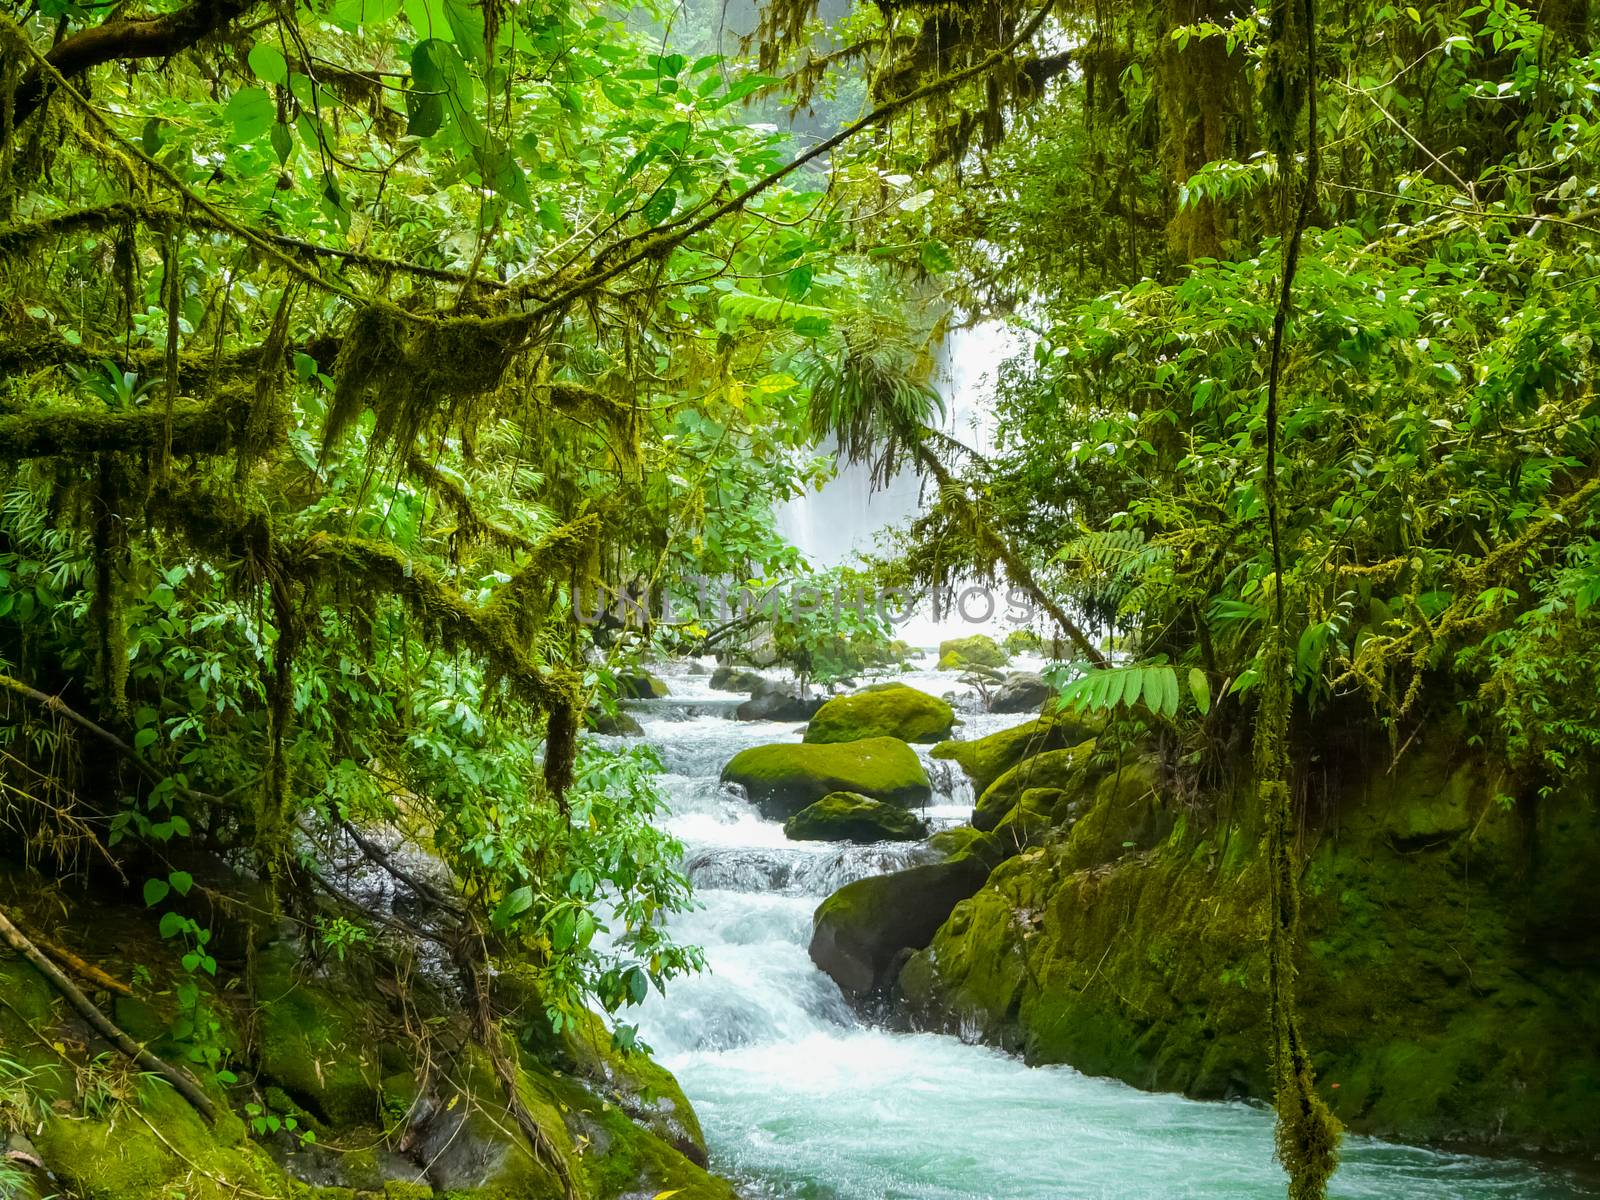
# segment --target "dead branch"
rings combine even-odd
[[[0,908],[0,938],[32,964],[72,1006],[96,1032],[144,1070],[158,1075],[169,1083],[209,1123],[214,1123],[217,1116],[216,1106],[188,1073],[167,1063],[139,1045],[107,1018],[93,1002],[32,942],[21,931]]]

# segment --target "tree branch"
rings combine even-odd
[[[194,45],[241,17],[252,5],[254,0],[195,0],[188,7],[156,17],[119,18],[80,31],[51,48],[43,57],[63,79],[73,78],[100,64],[150,58],[167,58]],[[23,78],[14,97],[13,128],[19,128],[45,101],[49,81],[45,72],[36,68]]]

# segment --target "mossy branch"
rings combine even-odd
[[[507,286],[495,280],[471,277],[463,270],[432,266],[376,254],[316,243],[231,220],[223,220],[204,210],[190,208],[180,211],[156,205],[125,201],[66,211],[33,221],[0,226],[0,255],[24,254],[44,242],[77,233],[98,232],[135,223],[165,234],[182,228],[212,232],[231,237],[262,240],[297,255],[334,260],[381,275],[397,274],[466,286],[500,289]]]
[[[168,443],[169,418],[166,412],[152,407],[122,411],[98,411],[55,407],[0,417],[0,459],[14,460],[64,456],[85,456],[107,452],[160,453]],[[220,454],[234,447],[251,407],[247,397],[231,394],[209,404],[176,405],[170,415],[170,452],[177,456]]]
[[[505,679],[515,694],[542,713],[577,704],[577,682],[569,670],[540,668],[519,636],[511,604],[473,605],[439,580],[431,570],[384,543],[350,536],[317,534],[304,543],[299,556],[305,566],[345,576],[367,591],[377,588],[398,598],[448,648],[462,648],[484,659],[492,674]]]

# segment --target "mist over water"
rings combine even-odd
[[[674,920],[675,935],[705,948],[709,970],[676,982],[629,1014],[665,1065],[675,1072],[703,1121],[715,1169],[738,1180],[742,1196],[764,1200],[1166,1200],[1179,1197],[1279,1200],[1284,1176],[1272,1160],[1272,1115],[1261,1108],[1146,1093],[1064,1067],[1031,1068],[1006,1055],[947,1035],[890,1033],[859,1019],[807,955],[812,913],[820,900],[847,881],[908,864],[929,853],[920,843],[861,846],[789,842],[779,826],[716,782],[726,760],[748,745],[799,739],[801,724],[741,723],[706,709],[706,680],[667,669],[673,698],[633,708],[667,764],[668,828],[681,839],[701,907]],[[1566,1200],[1600,1193],[1527,1164],[1449,1154],[1350,1137],[1331,1194],[1343,1200]],[[941,769],[929,815],[946,823],[966,817],[973,798],[964,778]],[[968,713],[958,736],[978,736],[1029,718]],[[952,673],[919,672],[904,678],[935,695],[960,689]]]

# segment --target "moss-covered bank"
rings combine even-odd
[[[705,1172],[705,1145],[694,1112],[670,1074],[642,1055],[619,1053],[598,1017],[586,1015],[554,1034],[536,994],[520,986],[514,970],[496,978],[491,1002],[500,1032],[483,1041],[445,974],[359,946],[338,959],[260,914],[219,935],[239,948],[218,975],[235,982],[222,988],[202,979],[200,1023],[180,1012],[181,989],[190,979],[154,930],[155,918],[134,904],[42,887],[37,877],[0,866],[0,898],[7,910],[131,986],[129,996],[85,984],[104,1013],[168,1062],[187,1063],[221,1114],[212,1125],[163,1081],[141,1075],[94,1034],[31,964],[0,953],[0,1058],[12,1062],[0,1084],[0,1140],[25,1117],[28,1136],[54,1179],[39,1185],[72,1200],[417,1200],[605,1200],[669,1192],[686,1200],[735,1200],[731,1185]],[[220,1049],[234,1081],[222,1080],[190,1052],[208,1044]],[[9,1102],[25,1094],[37,1108],[25,1115]],[[528,1119],[544,1143],[536,1148],[523,1133]],[[251,1129],[257,1116],[276,1127]],[[488,1047],[499,1044],[502,1069]]]
[[[1596,797],[1566,794],[1519,811],[1499,803],[1493,774],[1464,752],[1443,744],[1411,749],[1397,764],[1378,752],[1322,799],[1325,822],[1305,834],[1304,927],[1299,983],[1303,1021],[1318,1064],[1320,1091],[1351,1129],[1405,1139],[1595,1153],[1600,1144],[1600,934],[1600,884],[1592,870],[1600,840]],[[972,1029],[1037,1063],[1063,1063],[1145,1087],[1208,1097],[1267,1094],[1263,872],[1250,822],[1224,819],[1248,811],[1247,786],[1222,801],[1220,822],[1165,795],[1147,767],[1130,787],[1127,772],[1078,781],[1072,797],[1026,793],[1030,836],[996,847],[993,836],[944,839],[957,854],[1009,852],[979,893],[956,907],[927,950],[910,958],[896,984],[903,1013],[920,1026]]]

